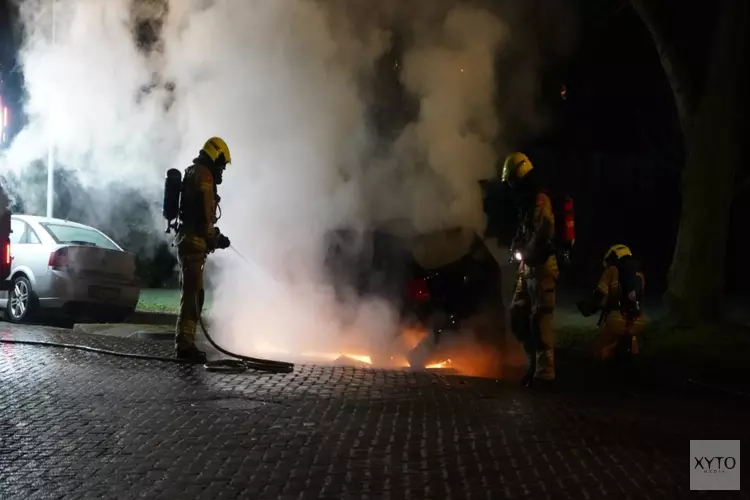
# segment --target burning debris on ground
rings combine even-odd
[[[258,352],[269,355],[290,357],[303,364],[325,364],[363,368],[430,371],[435,370],[444,370],[461,375],[497,378],[512,376],[523,366],[524,360],[518,353],[518,346],[509,346],[507,352],[480,345],[463,338],[461,342],[454,342],[441,345],[429,340],[433,336],[425,329],[412,327],[404,328],[393,345],[392,351],[386,355],[370,352],[366,349],[352,347],[341,352],[324,352],[308,351],[296,354],[265,342],[257,347]]]

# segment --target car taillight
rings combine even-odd
[[[51,253],[49,258],[48,265],[50,268],[57,269],[64,268],[68,266],[68,261],[67,248],[63,248]]]
[[[10,266],[11,262],[11,246],[10,242],[6,242],[4,248],[4,262],[6,266]]]
[[[427,282],[424,278],[418,278],[411,281],[409,287],[409,296],[412,300],[419,301],[426,301],[430,299],[430,292],[428,287]]]

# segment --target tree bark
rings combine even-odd
[[[664,70],[672,89],[682,130],[689,128],[690,120],[695,104],[696,86],[692,80],[687,58],[677,48],[674,37],[678,36],[668,29],[668,24],[673,21],[673,17],[664,15],[664,13],[679,7],[665,6],[663,1],[657,2],[650,0],[631,0],[632,5],[641,18],[651,35]]]
[[[682,208],[679,229],[665,298],[673,320],[686,324],[715,320],[719,317],[725,282],[725,259],[736,171],[740,156],[740,90],[746,56],[745,29],[748,17],[747,1],[723,0],[712,42],[711,58],[704,74],[706,79],[699,96],[690,90],[696,87],[685,80],[689,76],[684,66],[691,54],[678,54],[671,50],[672,45],[661,28],[660,20],[645,0],[631,0],[651,33],[675,96],[685,142],[686,160],[682,178]],[[673,11],[673,20],[679,19],[678,13]]]
[[[750,189],[750,177],[748,177],[741,181],[735,186],[734,193],[734,197],[736,197],[743,193],[747,190]]]

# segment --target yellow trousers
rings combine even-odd
[[[607,361],[613,358],[616,347],[623,336],[627,336],[631,337],[633,354],[638,354],[638,338],[642,335],[648,319],[643,314],[639,317],[629,326],[619,310],[608,312],[604,322],[601,326],[593,345],[593,354],[595,358],[601,361]]]
[[[515,335],[522,344],[526,353],[529,363],[529,373],[538,379],[555,380],[555,367],[554,352],[555,338],[552,323],[556,299],[556,284],[559,273],[555,256],[551,256],[544,265],[535,267],[521,265],[510,309],[510,315],[511,327]]]
[[[178,261],[180,269],[180,304],[179,313],[177,318],[175,344],[178,349],[190,348],[196,344],[196,333],[200,311],[203,305],[204,289],[203,271],[206,258],[205,250],[197,248],[188,241],[181,241],[178,245]]]

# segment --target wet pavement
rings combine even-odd
[[[293,374],[248,373],[236,375],[209,373],[198,367],[114,357],[66,349],[0,344],[0,499],[55,498],[343,498],[664,498],[709,497],[709,492],[689,491],[689,439],[740,439],[747,435],[748,411],[721,404],[654,393],[626,401],[609,394],[587,392],[564,386],[557,394],[523,390],[514,383],[437,374],[299,365]],[[169,355],[170,343],[82,334],[62,329],[0,325],[0,338],[54,341],[160,356]],[[736,491],[732,498],[748,498]]]

